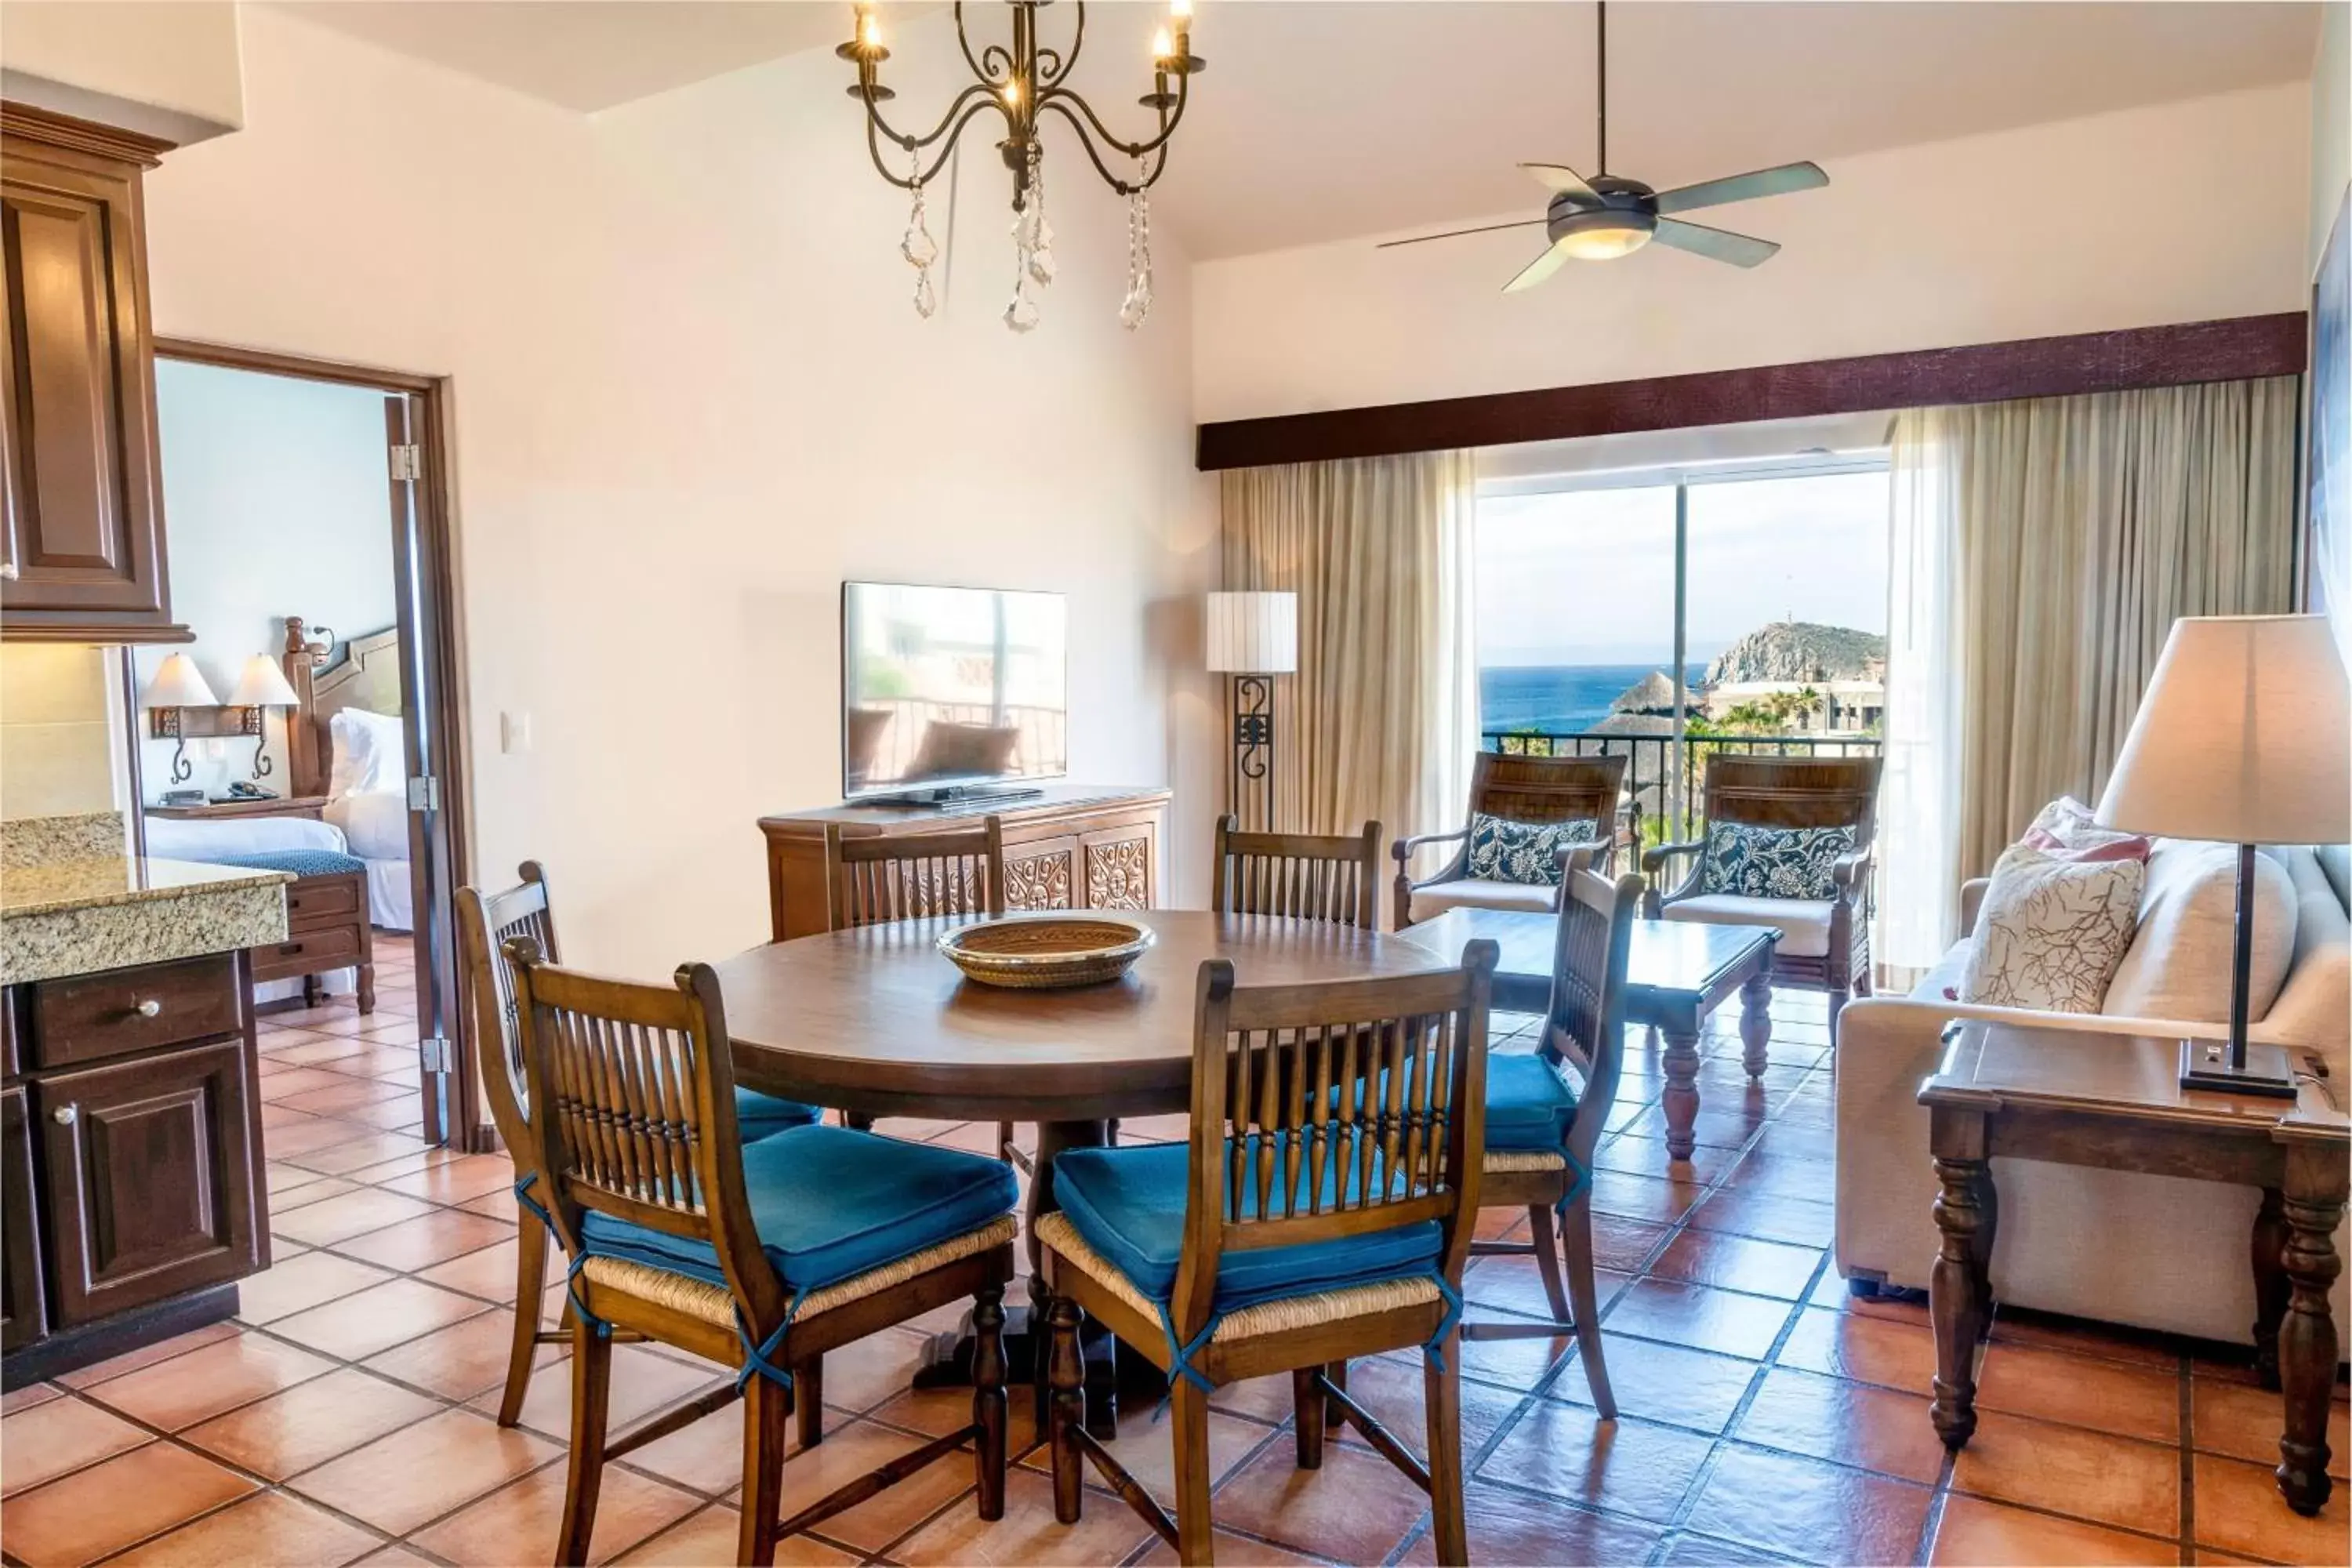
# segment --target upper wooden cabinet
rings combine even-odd
[[[142,177],[168,143],[14,104],[0,104],[0,249],[5,249],[5,336],[0,336],[0,458],[5,459],[5,506],[0,508],[0,633],[10,638],[120,643],[188,640],[169,613],[143,227]]]

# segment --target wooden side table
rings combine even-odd
[[[2342,1266],[2333,1241],[2346,1207],[2352,1126],[2315,1081],[2304,1080],[2297,1101],[2180,1089],[2178,1039],[2105,1036],[1970,1022],[1955,1030],[1938,1071],[1923,1082],[1917,1099],[1931,1110],[1930,1145],[1941,1187],[1934,1206],[1940,1247],[1929,1281],[1937,1362],[1930,1418],[1948,1448],[1963,1447],[1975,1429],[1975,1349],[1990,1326],[1990,1264],[1999,1210],[1989,1160],[2016,1158],[2252,1185],[2263,1194],[2251,1240],[2258,1305],[2253,1332],[2263,1384],[2284,1392],[2278,1489],[2297,1513],[2317,1514],[2330,1494],[2326,1423],[2339,1347],[2327,1294]]]

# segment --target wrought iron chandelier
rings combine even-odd
[[[941,171],[967,126],[987,110],[1001,113],[1007,132],[998,147],[1013,179],[1014,290],[1002,319],[1015,332],[1030,331],[1040,319],[1034,290],[1053,281],[1055,264],[1043,183],[1042,116],[1051,110],[1068,121],[1096,170],[1114,190],[1129,198],[1129,287],[1118,314],[1123,325],[1132,331],[1147,319],[1153,298],[1148,191],[1165,171],[1168,144],[1185,111],[1190,80],[1206,63],[1190,51],[1192,0],[1171,0],[1169,16],[1152,41],[1154,89],[1139,101],[1157,117],[1158,134],[1132,142],[1115,136],[1087,100],[1066,84],[1085,42],[1086,5],[1076,0],[1076,25],[1066,50],[1040,44],[1037,13],[1052,0],[1011,0],[1011,44],[988,43],[975,53],[960,2],[953,10],[962,58],[977,80],[956,95],[932,132],[919,136],[899,132],[886,121],[881,105],[896,96],[880,79],[880,67],[888,57],[875,4],[856,5],[855,36],[835,52],[856,65],[857,82],[847,90],[865,106],[868,148],[877,172],[911,195],[911,210],[899,251],[918,275],[912,300],[919,314],[928,319],[938,306],[930,274],[940,254],[926,222],[925,188]],[[886,141],[905,156],[905,174],[894,173],[881,150]],[[1114,174],[1105,153],[1133,161],[1131,179]]]

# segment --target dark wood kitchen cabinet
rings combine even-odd
[[[268,1244],[249,956],[236,952],[13,986],[5,994],[14,1069],[5,1088],[6,1205],[5,1360],[0,1360],[0,1382],[12,1389],[235,1312],[235,1280],[268,1266]]]
[[[189,633],[170,619],[143,226],[142,178],[169,143],[12,103],[0,104],[0,255],[6,330],[0,334],[0,636],[15,640],[187,641]]]

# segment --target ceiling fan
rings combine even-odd
[[[1673,214],[1827,185],[1829,176],[1812,162],[1800,162],[1659,192],[1639,181],[1606,173],[1606,0],[1596,6],[1599,46],[1599,129],[1596,174],[1589,181],[1566,165],[1527,162],[1518,165],[1552,193],[1545,218],[1383,242],[1382,248],[1536,225],[1546,226],[1549,247],[1504,287],[1506,292],[1520,291],[1545,281],[1568,259],[1608,259],[1628,255],[1654,240],[1710,258],[1749,268],[1769,259],[1780,247],[1777,243],[1685,221]]]

